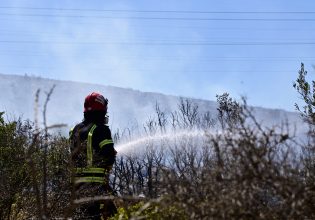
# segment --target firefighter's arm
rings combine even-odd
[[[108,127],[106,127],[106,128],[102,133],[101,137],[102,137],[99,143],[100,154],[101,154],[104,159],[104,165],[109,168],[114,164],[116,157],[117,152],[116,151],[114,148],[114,145],[113,140],[112,140],[110,131]]]

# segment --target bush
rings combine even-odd
[[[184,220],[189,218],[188,217],[184,215],[184,213],[180,210],[174,206],[166,207],[161,206],[161,205],[162,204],[151,201],[146,203],[142,201],[126,208],[125,207],[121,207],[118,209],[118,213],[113,217],[110,218],[110,220],[117,220],[138,219],[146,219],[150,220],[159,219],[180,219]]]

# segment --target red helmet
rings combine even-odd
[[[94,92],[90,94],[85,98],[84,107],[84,112],[95,111],[107,111],[107,108],[108,100],[105,98],[100,94],[96,92]]]

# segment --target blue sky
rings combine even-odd
[[[298,101],[298,96],[292,87],[301,63],[304,62],[312,80],[314,79],[315,41],[315,2],[311,0],[296,1],[290,0],[222,0],[218,1],[204,0],[178,0],[165,1],[134,0],[118,1],[74,0],[70,1],[62,0],[47,1],[39,0],[2,0],[0,4],[0,73],[11,74],[25,74],[56,79],[95,83],[135,89],[144,91],[215,100],[215,95],[227,92],[237,99],[245,95],[251,105],[290,110],[294,111],[294,103]]]

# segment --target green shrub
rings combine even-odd
[[[185,215],[183,211],[174,206],[165,207],[164,208],[162,204],[154,202],[143,202],[143,201],[125,208],[123,207],[118,208],[118,213],[113,217],[109,219],[112,220],[117,220],[138,219],[146,219],[150,220],[163,219],[183,219],[181,220],[189,219]]]

